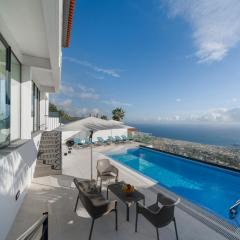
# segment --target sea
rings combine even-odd
[[[205,144],[215,145],[236,148],[240,148],[240,123],[238,124],[198,124],[194,123],[189,124],[185,123],[184,124],[162,123],[129,123],[129,125],[135,127],[141,132],[148,133],[154,136],[159,137],[181,140]]]

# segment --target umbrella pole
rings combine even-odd
[[[93,178],[93,172],[92,168],[93,162],[93,154],[92,150],[93,152],[92,146],[92,142],[91,145],[91,181]]]
[[[93,163],[93,151],[92,147],[93,141],[92,143],[93,134],[93,130],[90,131],[90,136],[89,137],[90,143],[91,157],[90,168],[91,166],[91,180],[93,180],[93,171],[92,167]]]

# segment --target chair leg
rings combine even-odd
[[[89,236],[89,240],[91,240],[93,228],[95,219],[92,219],[91,227]]]
[[[136,213],[135,226],[135,232],[137,232],[138,220],[138,206],[136,206]]]
[[[158,228],[156,228],[157,236],[157,240],[159,240],[159,233]]]
[[[118,212],[116,208],[115,211],[115,230],[118,231]]]
[[[102,180],[100,176],[100,193],[102,190]]]
[[[173,220],[175,229],[176,237],[177,240],[179,239],[178,236],[178,234],[176,222],[175,217]]]
[[[76,202],[74,209],[74,211],[75,213],[78,205],[79,198],[79,194],[78,194]]]

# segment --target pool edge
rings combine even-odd
[[[199,221],[213,230],[230,240],[240,240],[240,228],[234,226],[229,223],[223,219],[217,216],[201,207],[200,207],[186,199],[165,188],[149,177],[137,171],[122,163],[117,161],[106,155],[107,154],[105,151],[104,155],[125,170],[129,171],[132,174],[139,178],[143,179],[145,183],[146,182],[154,185],[150,188],[155,192],[161,191],[171,197],[175,198],[180,197],[181,201],[178,207],[180,209]],[[186,157],[182,156],[173,154],[159,150],[156,150],[157,151],[162,152],[180,157]],[[143,146],[145,148],[151,150],[155,149]],[[196,160],[199,162],[204,163],[202,160]],[[194,159],[188,158],[189,159],[194,161]],[[220,167],[217,164],[216,167]],[[142,147],[141,145],[138,147]]]
[[[154,148],[142,145],[139,145],[139,148],[142,148],[154,151],[163,153],[179,157],[183,158],[187,158],[185,159],[197,162],[208,165],[210,165],[220,168],[220,169],[223,168],[223,169],[235,172],[240,173],[240,170],[236,168],[233,168],[226,166],[211,162],[207,162],[196,158],[192,158],[190,157],[177,154],[168,152],[166,151]]]

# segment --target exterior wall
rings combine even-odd
[[[31,67],[23,65],[22,66],[22,74],[21,93],[21,139],[31,139],[31,135],[33,127],[33,121],[31,113],[32,109],[32,74]]]
[[[98,131],[93,134],[93,142],[98,141],[97,138],[97,137],[101,137],[105,140],[109,139],[108,138],[108,136],[113,136],[111,137],[119,136],[121,137],[123,135],[128,136],[128,129],[126,128],[122,129],[119,129],[105,130]]]
[[[58,127],[60,126],[60,124],[59,117],[47,117],[46,119],[47,129],[45,130],[49,131],[53,130]]]
[[[48,115],[49,101],[49,94],[45,92],[41,91],[40,96],[40,128],[41,130],[45,130],[47,125],[47,120],[46,120]]]
[[[0,165],[0,210],[1,214],[0,223],[0,233],[1,239],[5,239],[15,218],[25,196],[27,189],[30,184],[33,177],[36,162],[38,147],[39,147],[41,134],[39,134],[32,139],[23,144],[13,150],[11,148],[7,148],[4,150],[2,150]],[[19,199],[18,197],[17,201],[15,198],[18,191],[20,191]]]
[[[126,128],[123,129],[119,129],[105,130],[96,131],[93,135],[93,142],[94,142],[98,141],[97,137],[101,137],[105,140],[109,139],[108,138],[108,136],[114,136],[112,137],[119,136],[121,137],[123,135],[128,136],[128,129]],[[62,132],[62,142],[64,142],[68,139],[74,137],[74,135],[78,135],[78,131],[64,131],[66,132]],[[80,137],[81,139],[81,136]]]
[[[79,132],[77,131],[66,131],[62,132],[62,143],[66,142],[65,141],[73,136]]]

